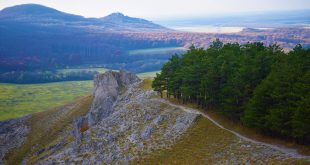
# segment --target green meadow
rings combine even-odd
[[[25,85],[9,84],[0,83],[0,120],[2,120],[19,117],[30,114],[61,106],[74,100],[80,97],[88,95],[92,92],[93,86],[93,81],[70,81],[66,82],[49,83],[39,84],[29,84]]]
[[[69,68],[67,69],[61,69],[57,70],[57,73],[62,73],[64,74],[72,72],[76,72],[87,71],[96,71],[100,73],[103,73],[107,71],[109,69],[103,68]]]

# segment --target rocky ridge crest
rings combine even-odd
[[[122,71],[118,72],[109,71],[96,77],[94,83],[94,99],[89,113],[85,116],[75,120],[75,130],[73,134],[76,140],[68,146],[60,149],[58,153],[50,155],[38,164],[68,163],[97,164],[103,163],[106,164],[113,164],[126,163],[144,153],[149,153],[157,149],[165,148],[172,145],[174,141],[190,127],[198,115],[184,112],[161,102],[158,98],[157,92],[151,91],[146,91],[141,88],[141,81],[136,75]]]
[[[145,90],[141,87],[143,82],[134,74],[122,71],[118,72],[109,71],[96,76],[94,82],[93,100],[87,112],[83,115],[74,119],[58,134],[56,139],[53,140],[46,145],[36,146],[41,148],[36,148],[36,152],[29,152],[21,158],[23,164],[80,164],[127,164],[132,160],[138,158],[147,153],[150,153],[156,150],[166,148],[173,145],[181,136],[194,122],[198,115],[185,112],[177,108],[164,103],[160,99],[157,93],[151,90]],[[23,132],[18,137],[22,137],[19,146],[5,145],[0,146],[1,158],[4,164],[3,158],[12,148],[16,147],[14,151],[25,145],[21,144],[27,142],[27,135],[32,134],[31,126],[26,123],[32,116],[27,118],[4,123],[2,130],[12,129],[23,130],[18,127],[24,127]],[[62,114],[70,115],[71,111],[76,111],[73,105],[61,110]],[[57,119],[62,116],[56,115],[54,119],[49,120],[62,121]],[[5,137],[6,133],[2,131],[0,137]]]

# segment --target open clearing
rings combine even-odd
[[[109,69],[103,68],[71,68],[69,69],[61,69],[57,70],[57,73],[61,73],[65,74],[67,73],[74,72],[89,71],[96,71],[100,73],[103,73],[107,71]]]
[[[93,81],[70,81],[66,82],[49,83],[39,84],[29,84],[25,85],[9,84],[0,84],[0,120],[2,120],[19,117],[37,112],[43,111],[49,109],[60,106],[62,106],[80,97],[85,96],[90,94],[93,88]]]

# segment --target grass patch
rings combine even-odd
[[[37,154],[41,150],[47,151],[49,147],[58,140],[62,138],[62,133],[66,132],[66,128],[72,124],[74,118],[84,115],[89,111],[93,98],[91,95],[82,99],[76,100],[75,103],[69,104],[65,106],[34,114],[27,123],[31,128],[31,130],[27,137],[25,143],[19,148],[15,149],[9,153],[6,157],[6,164],[20,164],[25,156],[30,156],[27,163],[34,164],[39,158]]]
[[[136,75],[141,79],[153,79],[156,75],[156,73],[160,73],[160,71],[152,71],[154,72],[150,72],[140,73]]]
[[[152,90],[152,79],[143,79],[141,84],[141,88],[146,91],[148,90]]]
[[[57,73],[61,73],[65,74],[73,72],[89,71],[96,71],[100,73],[104,73],[110,69],[102,68],[70,68],[68,69],[59,69],[58,68]]]
[[[25,85],[9,84],[0,83],[0,120],[4,120],[19,117],[37,112],[43,111],[51,108],[61,106],[74,100],[80,97],[85,96],[90,94],[93,88],[93,81],[71,81],[67,82],[48,83],[40,84],[29,84]]]

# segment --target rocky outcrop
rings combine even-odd
[[[95,78],[94,83],[94,89],[93,96],[94,94],[94,99],[90,112],[88,116],[88,121],[90,125],[94,125],[95,124],[99,121],[108,116],[113,112],[113,105],[117,98],[120,93],[128,88],[128,86],[132,84],[140,81],[140,79],[135,75],[134,74],[123,71],[117,72],[109,71],[105,73],[97,75]]]
[[[30,130],[30,128],[27,124],[26,126],[26,121],[31,117],[30,115],[21,118],[8,120],[0,122],[0,165],[3,164],[4,164],[4,158],[7,153],[13,148],[21,146],[24,142],[26,138],[26,137]]]
[[[94,99],[91,108],[89,112],[86,116],[82,116],[74,120],[74,129],[73,134],[76,140],[77,145],[80,143],[83,136],[83,132],[87,130],[92,126],[96,125],[100,121],[112,114],[114,110],[114,106],[113,106],[119,95],[123,92],[132,84],[140,81],[140,79],[135,75],[131,73],[123,71],[117,72],[112,71],[108,71],[103,74],[98,74],[94,79],[94,88],[93,93]]]
[[[194,123],[197,115],[185,112],[161,102],[156,92],[152,91],[146,91],[141,88],[141,81],[133,74],[125,72],[115,72],[109,71],[104,74],[98,75],[95,79],[94,98],[92,106],[88,114],[84,117],[79,118],[75,120],[73,135],[76,140],[65,146],[56,153],[51,154],[40,161],[39,164],[51,164],[55,163],[66,164],[72,164],[76,163],[85,164],[126,164],[131,160],[138,157],[143,153],[147,153],[173,145],[176,140]]]
[[[73,106],[64,110],[52,111],[46,116],[48,120],[43,123],[44,127],[39,127],[41,123],[36,123],[36,126],[41,129],[36,129],[35,135],[39,135],[44,139],[46,134],[43,131],[60,128],[59,122],[69,123],[61,127],[56,136],[47,143],[35,145],[31,144],[31,152],[21,157],[23,163],[36,164],[127,164],[132,160],[139,157],[143,154],[152,152],[155,150],[166,148],[174,144],[177,140],[195,121],[197,114],[188,113],[162,102],[156,92],[150,90],[147,91],[141,88],[142,83],[136,75],[126,72],[117,72],[109,71],[95,77],[94,83],[93,100],[89,109],[78,109],[74,107],[84,107],[82,106]],[[2,160],[13,147],[15,152],[23,143],[31,141],[25,140],[28,134],[34,135],[32,125],[25,124],[30,117],[0,122],[0,152],[1,164],[6,163]],[[63,120],[62,117],[66,118],[67,115],[68,120]],[[78,112],[82,110],[83,114]],[[71,119],[70,115],[74,115]],[[81,115],[75,115],[77,113]]]

